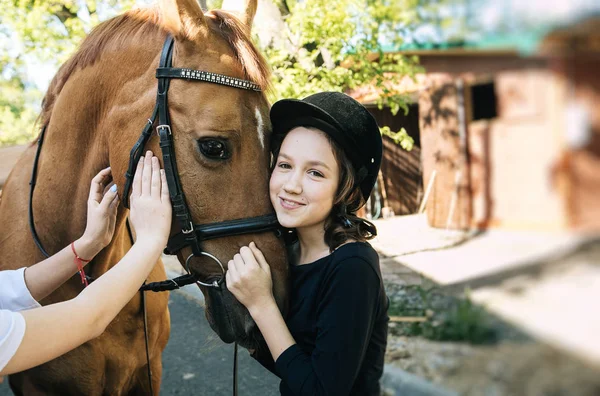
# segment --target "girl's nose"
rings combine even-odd
[[[294,173],[290,174],[285,183],[283,187],[285,192],[292,194],[300,194],[302,191],[301,177],[302,175],[297,172],[292,172]]]

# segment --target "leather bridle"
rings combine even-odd
[[[253,82],[210,72],[190,69],[172,67],[173,46],[174,42],[173,37],[169,35],[166,39],[161,53],[159,66],[156,71],[156,76],[158,80],[158,87],[155,107],[140,137],[130,152],[130,159],[128,169],[125,175],[125,184],[123,194],[123,205],[128,208],[128,199],[136,166],[144,151],[144,147],[151,136],[156,122],[156,132],[159,137],[162,153],[163,163],[173,209],[173,214],[182,230],[169,238],[164,254],[175,254],[187,246],[191,247],[192,252],[187,258],[184,265],[186,269],[190,274],[189,264],[190,258],[202,256],[210,258],[219,265],[221,272],[220,279],[209,282],[195,281],[199,284],[208,287],[219,287],[224,281],[225,270],[223,264],[214,256],[202,249],[201,242],[212,239],[245,234],[263,232],[280,229],[275,213],[261,216],[200,225],[194,223],[185,198],[177,169],[171,123],[169,117],[167,95],[171,78],[208,82],[236,88],[260,92],[261,88]]]

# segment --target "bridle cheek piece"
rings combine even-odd
[[[136,166],[142,155],[146,144],[152,135],[154,123],[158,124],[155,129],[158,137],[174,215],[182,230],[171,236],[164,251],[165,254],[175,254],[187,246],[191,247],[192,254],[187,257],[184,266],[190,276],[186,281],[195,282],[202,286],[219,288],[224,281],[225,275],[225,268],[218,258],[202,249],[201,242],[212,239],[245,234],[280,230],[275,214],[199,225],[194,223],[185,198],[177,169],[172,129],[169,116],[167,95],[171,78],[213,83],[246,90],[261,92],[261,87],[250,81],[205,71],[172,67],[173,37],[167,36],[161,53],[159,66],[156,71],[158,82],[157,97],[154,109],[138,140],[131,150],[128,169],[125,175],[125,183],[122,198],[124,206],[128,207],[128,199]],[[209,282],[202,282],[190,272],[189,263],[192,257],[208,257],[217,263],[221,271],[220,279]],[[146,284],[142,290],[160,291],[160,284],[168,285],[163,282]]]

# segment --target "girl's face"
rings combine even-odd
[[[297,127],[290,131],[284,139],[270,180],[270,198],[280,223],[284,227],[298,229],[317,226],[325,222],[331,211],[339,180],[339,167],[329,142],[325,134],[319,130],[302,127]]]

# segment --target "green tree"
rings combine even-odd
[[[15,44],[19,49],[21,54],[26,55],[40,62],[47,63],[51,66],[56,67],[62,63],[72,54],[83,37],[95,26],[101,21],[113,16],[131,7],[137,0],[0,0],[0,7],[2,11],[0,18],[0,23],[12,33]]]
[[[405,76],[412,76],[420,70],[417,59],[384,52],[384,45],[393,46],[401,42],[399,32],[405,30],[417,20],[416,6],[420,0],[259,0],[260,8],[267,2],[274,1],[279,11],[277,17],[283,28],[268,41],[257,39],[274,72],[274,89],[271,95],[272,101],[284,97],[302,97],[321,90],[346,90],[372,84],[382,92],[377,104],[381,107],[388,106],[394,114],[401,109],[408,110],[406,97],[394,87]],[[55,70],[72,54],[83,37],[98,23],[132,6],[137,0],[0,0],[0,67],[0,145],[26,142],[37,134],[34,122],[42,94],[36,89],[26,67],[28,63],[44,64],[44,68]],[[409,149],[412,142],[404,130],[394,133],[388,129],[383,131],[404,147]],[[220,7],[221,0],[201,1],[210,7]]]
[[[0,145],[22,144],[32,140],[37,134],[35,123],[40,106],[42,94],[36,86],[27,66],[33,64],[41,65],[45,69],[56,70],[75,50],[79,42],[98,22],[129,8],[134,4],[134,0],[0,0],[0,141]]]
[[[23,144],[33,139],[37,133],[34,128],[35,121],[38,113],[36,107],[32,104],[41,101],[41,95],[38,89],[25,89],[19,76],[8,79],[3,79],[0,83],[0,146],[6,145]]]
[[[298,1],[291,0],[278,3],[283,23],[277,37],[266,39],[259,37],[259,42],[273,70],[274,89],[271,95],[272,100],[288,97],[300,98],[323,90],[345,91],[365,86],[374,86],[380,93],[376,103],[380,108],[388,106],[394,115],[400,110],[407,112],[409,98],[397,88],[401,80],[407,76],[412,77],[422,70],[418,65],[418,59],[384,51],[384,47],[393,47],[399,45],[401,38],[397,32],[416,21],[415,5],[417,0],[310,0]],[[412,149],[412,140],[404,130],[393,132],[384,127],[381,132],[391,137],[405,149]]]

